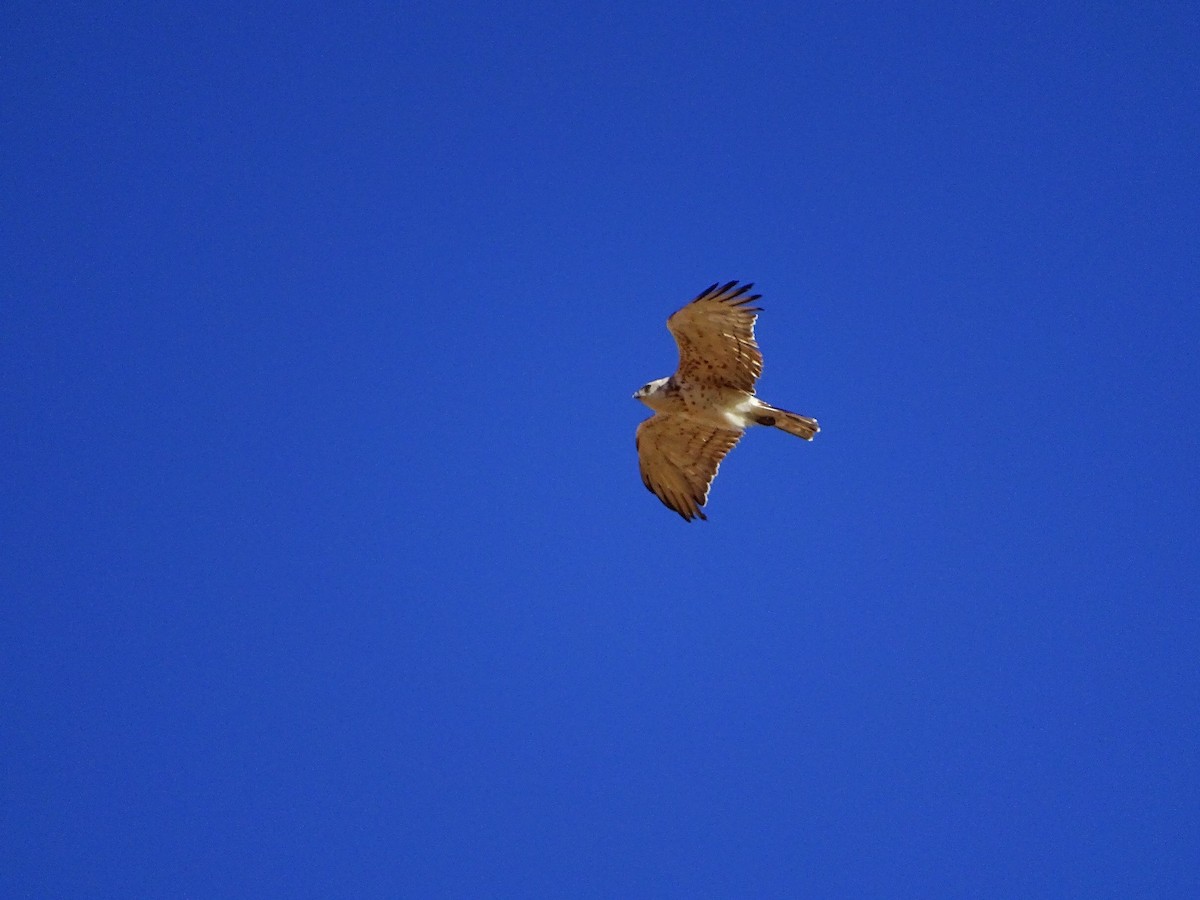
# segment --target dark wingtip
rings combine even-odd
[[[721,296],[723,302],[738,306],[760,299],[762,295],[758,294],[746,296],[754,287],[754,283],[750,282],[740,286],[736,279],[723,284],[719,282],[714,283],[696,296],[691,302],[696,302],[712,296]],[[750,311],[761,311],[756,309]]]
[[[754,283],[746,283],[730,293],[730,289],[738,284],[735,280],[721,287],[717,293],[721,296],[721,301],[733,307],[737,307],[746,312],[754,313],[761,312],[761,308],[747,306],[761,298],[763,294],[749,294],[748,292],[754,287]]]

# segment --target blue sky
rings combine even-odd
[[[7,896],[680,896],[1196,896],[1200,889],[1200,694],[1195,413],[1199,383],[1200,21],[1193,4],[471,4],[9,5],[2,31],[3,286],[0,333],[2,443],[0,596],[0,891]],[[632,434],[648,411],[629,395],[676,365],[665,317],[712,281],[752,280],[762,294],[763,397],[822,421],[811,446],[768,429],[750,433],[721,469],[704,521],[686,524],[642,488]]]

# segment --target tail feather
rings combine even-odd
[[[791,434],[810,441],[820,429],[816,419],[799,415],[776,407],[768,406],[758,414],[759,424],[772,426]]]

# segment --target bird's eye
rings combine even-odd
[[[651,385],[647,384],[643,386],[642,391],[645,392],[649,391]]]

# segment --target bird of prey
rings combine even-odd
[[[810,441],[819,430],[817,420],[768,405],[754,395],[755,382],[762,372],[762,357],[752,332],[759,309],[750,305],[762,295],[749,293],[753,286],[732,281],[722,285],[714,284],[668,318],[667,325],[679,348],[679,365],[674,375],[647,383],[633,395],[655,412],[637,428],[636,441],[641,475],[646,488],[687,521],[707,518],[701,508],[707,501],[709,489],[724,456],[734,447],[746,429],[754,425],[771,426]]]

